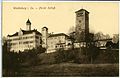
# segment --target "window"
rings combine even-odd
[[[23,37],[19,37],[20,41],[22,38]]]
[[[79,23],[81,23],[81,20],[79,20]]]
[[[26,39],[24,36],[23,39]]]
[[[27,39],[29,37],[25,37],[22,39]]]
[[[33,36],[30,36],[30,38],[33,38]]]
[[[19,42],[19,44],[22,44],[22,42]]]
[[[57,48],[57,44],[55,47]]]
[[[18,43],[11,43],[11,45],[16,45]]]
[[[30,43],[33,43],[33,41],[30,41]]]
[[[36,42],[37,43],[38,43],[37,39]]]
[[[83,16],[83,13],[78,13],[77,15],[78,17]]]
[[[39,37],[37,36],[34,37],[37,39],[39,39]]]
[[[60,47],[63,47],[61,44]]]
[[[28,44],[30,42],[26,41],[24,42],[22,43],[24,44]]]
[[[12,39],[7,40],[10,41],[12,41]]]
[[[68,43],[68,46],[72,44]]]

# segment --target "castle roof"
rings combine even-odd
[[[45,26],[41,29],[46,28],[47,30],[49,29]]]
[[[65,36],[69,37],[69,36],[63,33],[58,33],[56,34],[50,34],[49,37],[53,37],[60,36]]]
[[[40,35],[42,34],[38,31],[34,29],[35,30],[28,30],[30,31],[24,30],[22,30],[23,34],[23,35],[28,34],[30,34],[34,32],[39,35]],[[18,36],[18,32],[17,32],[12,35],[8,35],[9,37]]]
[[[26,23],[30,23],[31,24],[30,20],[28,19]]]
[[[81,9],[75,12],[75,13],[79,12],[84,11],[88,13],[90,13],[88,11],[84,9]]]

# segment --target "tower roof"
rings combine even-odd
[[[88,11],[84,9],[81,9],[75,12],[75,13],[79,12],[84,11],[88,13],[90,13]]]
[[[44,28],[48,30],[49,29],[45,26],[41,29],[45,29]]]
[[[28,19],[26,23],[30,23],[31,24],[30,20]]]

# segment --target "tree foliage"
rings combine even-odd
[[[16,76],[20,75],[21,72],[20,69],[23,65],[26,66],[26,65],[29,66],[33,65],[37,65],[38,60],[39,62],[37,55],[41,53],[44,53],[45,51],[45,49],[41,47],[41,46],[36,48],[36,49],[33,48],[32,50],[28,50],[21,52],[20,50],[19,53],[12,51],[11,53],[10,49],[9,51],[7,47],[7,43],[6,41],[2,47],[2,55],[3,59],[2,60],[2,64],[4,72],[3,71],[3,76]]]

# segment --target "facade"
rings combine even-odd
[[[86,47],[86,42],[81,42],[79,43],[74,43],[74,48]]]
[[[57,50],[57,49],[64,48],[65,50],[69,48],[71,44],[71,41],[70,41],[68,36],[66,34],[62,33],[57,33],[59,34],[53,34],[49,35],[48,39],[47,40],[47,44],[48,42],[47,47],[47,53],[53,52]]]
[[[71,42],[68,35],[67,35],[63,33],[54,34],[50,34],[48,33],[48,29],[47,27],[43,27],[41,33],[42,31],[42,35],[39,31],[35,30],[37,29],[31,30],[31,23],[29,19],[28,19],[26,23],[26,30],[24,30],[20,29],[19,32],[17,32],[12,35],[8,35],[7,37],[8,43],[8,47],[10,51],[18,52],[20,51],[29,50],[37,47],[42,46],[42,47],[47,49],[46,53],[49,53],[54,52],[58,49],[62,48],[66,49],[70,48]]]
[[[57,51],[55,50],[62,48],[67,49],[70,47],[68,45],[72,44],[71,43],[70,39],[69,41],[69,36],[63,33],[53,34],[49,34],[48,32],[48,28],[47,27],[43,27],[42,30],[42,47],[46,48],[47,49],[46,53],[49,53]]]
[[[17,52],[27,50],[38,47],[39,46],[40,46],[42,41],[41,40],[42,35],[39,31],[35,30],[37,29],[31,30],[31,21],[30,23],[29,18],[26,23],[26,30],[24,30],[20,29],[18,33],[17,31],[16,33],[12,35],[8,35],[7,37],[8,41],[8,47],[10,50],[11,51]]]
[[[109,41],[112,41],[112,39],[103,39],[99,40],[96,40],[95,42],[95,46],[100,47],[106,47],[106,43]]]

